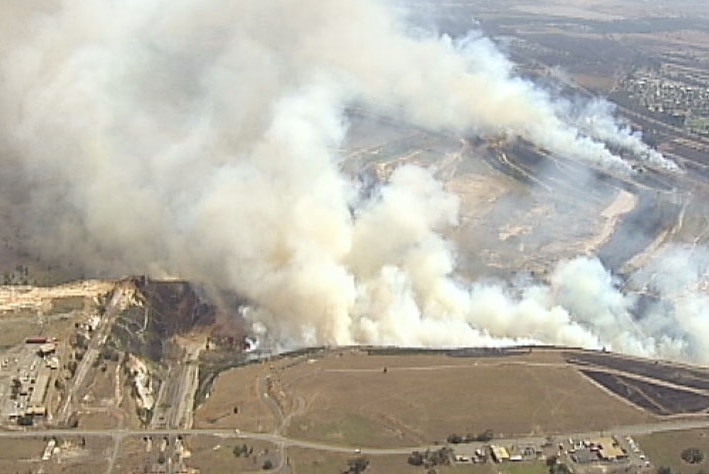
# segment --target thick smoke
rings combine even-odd
[[[368,199],[361,199],[353,182],[340,172],[340,150],[347,133],[345,107],[356,103],[422,127],[467,135],[501,134],[522,137],[549,151],[616,170],[629,171],[629,164],[609,151],[604,142],[630,150],[638,160],[671,166],[593,103],[585,115],[572,113],[567,104],[512,73],[512,66],[488,39],[473,35],[461,40],[410,34],[391,9],[376,0],[260,0],[199,2],[195,0],[125,2],[64,0],[49,12],[34,12],[24,26],[6,34],[0,72],[0,130],[4,163],[32,193],[21,217],[38,250],[51,257],[84,262],[85,267],[110,272],[174,275],[204,282],[217,290],[235,291],[255,302],[247,317],[282,344],[363,343],[445,346],[529,342],[552,342],[706,360],[707,352],[681,333],[670,340],[654,330],[661,323],[635,324],[629,314],[630,304],[598,261],[584,258],[560,264],[548,286],[513,287],[494,283],[469,285],[455,278],[455,248],[442,235],[457,223],[458,202],[427,170],[410,165],[396,169],[385,186]]]

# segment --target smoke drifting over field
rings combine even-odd
[[[697,316],[687,316],[686,332],[666,335],[667,314],[634,323],[629,312],[632,302],[615,289],[613,281],[597,260],[584,258],[560,264],[547,286],[510,287],[498,284],[466,284],[455,277],[455,248],[442,235],[457,223],[458,201],[425,169],[404,165],[376,195],[363,200],[351,179],[340,172],[338,151],[347,133],[345,107],[356,103],[418,126],[468,135],[502,134],[522,137],[555,153],[626,172],[630,165],[610,152],[604,141],[657,165],[673,166],[618,123],[599,102],[578,109],[513,74],[511,65],[489,40],[473,34],[461,40],[410,34],[391,9],[375,0],[276,0],[199,2],[195,0],[122,2],[66,0],[50,13],[35,15],[27,28],[13,30],[0,68],[0,136],[7,169],[20,169],[22,174],[2,177],[31,186],[32,196],[23,218],[43,254],[83,262],[87,267],[111,272],[174,275],[207,283],[217,290],[238,292],[256,303],[246,316],[283,345],[372,343],[439,346],[493,344],[532,341],[580,345],[709,361],[708,351],[690,333]],[[685,323],[678,313],[673,322]]]

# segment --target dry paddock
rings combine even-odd
[[[290,421],[283,433],[291,437],[337,444],[388,447],[420,445],[444,440],[451,433],[478,433],[490,428],[499,436],[531,435],[599,430],[652,421],[654,417],[601,389],[564,362],[559,353],[552,351],[535,351],[530,354],[501,357],[450,357],[442,354],[420,355],[368,355],[366,351],[345,349],[318,355],[291,357],[273,362],[233,369],[220,376],[207,403],[197,411],[197,427],[236,427],[249,430],[270,431],[274,427],[271,412],[258,400],[257,377],[271,377],[271,396],[279,401]],[[233,414],[234,406],[239,406],[239,414]]]

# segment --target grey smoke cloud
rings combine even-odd
[[[589,104],[593,121],[571,116],[566,104],[512,73],[512,66],[488,39],[474,35],[458,40],[409,33],[392,8],[379,1],[305,0],[214,1],[206,5],[195,0],[122,2],[64,0],[50,11],[30,12],[27,26],[5,35],[0,71],[0,136],[5,161],[22,170],[22,180],[32,191],[22,217],[40,253],[79,262],[96,271],[178,276],[201,281],[218,290],[238,292],[255,303],[244,315],[282,345],[372,343],[439,346],[552,342],[706,360],[706,353],[681,335],[665,343],[657,339],[652,326],[636,326],[628,314],[629,303],[597,260],[581,259],[561,264],[549,285],[516,289],[500,284],[468,284],[457,279],[455,248],[443,235],[457,223],[459,202],[425,168],[401,166],[372,198],[361,201],[351,180],[340,171],[340,148],[347,133],[345,106],[359,104],[419,126],[467,135],[503,134],[522,137],[552,152],[627,172],[629,164],[609,151],[604,142],[621,145],[641,160],[672,166],[597,107]]]

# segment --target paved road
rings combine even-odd
[[[154,437],[175,436],[192,436],[203,435],[233,438],[259,440],[280,444],[286,447],[299,447],[331,452],[352,453],[357,446],[339,445],[291,438],[272,433],[258,433],[238,431],[231,429],[190,429],[186,430],[172,429],[151,429],[147,430],[131,429],[116,430],[100,429],[95,430],[79,429],[47,429],[45,430],[8,431],[0,431],[0,438],[18,438],[49,437],[53,436],[62,437],[80,436],[87,437],[95,436],[100,437],[109,437],[119,441],[126,437],[137,436],[150,436]],[[612,429],[604,430],[604,433],[622,436],[628,435],[633,436],[662,432],[693,429],[709,429],[709,417],[701,420],[677,420],[619,427]],[[414,450],[423,450],[436,447],[432,444],[428,445],[391,448],[371,448],[361,447],[361,453],[372,455],[407,454]],[[546,437],[520,437],[516,438],[495,439],[495,443],[502,444],[543,442]],[[585,439],[599,435],[599,431],[582,433],[567,433],[556,437]]]

